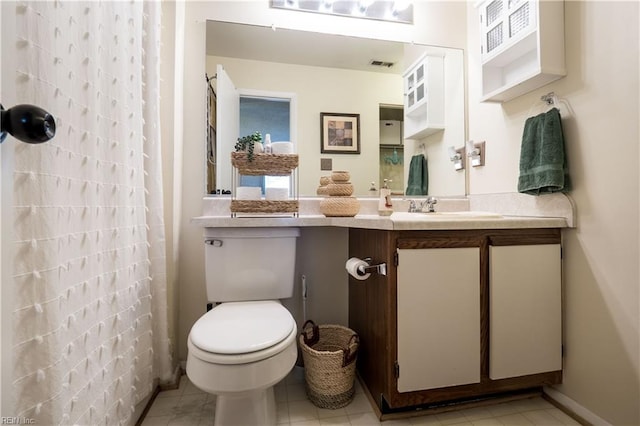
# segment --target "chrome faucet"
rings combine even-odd
[[[409,206],[408,211],[409,213],[422,212],[431,213],[435,212],[434,205],[437,204],[437,198],[429,196],[426,200],[419,203],[415,200],[411,199],[409,201]]]
[[[426,200],[421,206],[421,210],[423,210],[423,212],[426,205],[426,211],[427,213],[431,213],[435,212],[434,205],[437,204],[437,199],[434,197],[429,196]]]

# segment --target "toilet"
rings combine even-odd
[[[203,391],[217,395],[214,425],[276,425],[276,407],[273,387],[291,372],[297,358],[297,328],[293,316],[279,301],[293,295],[296,240],[299,236],[299,228],[205,228],[205,269],[207,300],[216,305],[194,323],[189,334],[186,373],[192,383]]]

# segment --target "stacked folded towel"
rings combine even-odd
[[[534,195],[557,192],[568,192],[571,188],[564,146],[564,139],[560,114],[556,107],[547,112],[526,119],[522,140],[520,159],[520,174],[518,182],[518,192]]]

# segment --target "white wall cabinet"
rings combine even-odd
[[[398,249],[398,261],[397,310],[398,364],[402,369],[398,379],[398,392],[407,392],[480,382],[480,249],[476,246],[455,248]]]
[[[404,136],[409,139],[420,139],[443,130],[445,121],[444,106],[444,60],[443,56],[424,55],[413,64],[403,75],[405,95],[404,124]]]
[[[486,0],[478,3],[477,8],[481,34],[482,82],[481,101],[507,101],[545,85],[566,75],[564,41],[564,1],[514,0]]]

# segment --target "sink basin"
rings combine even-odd
[[[491,212],[471,211],[460,211],[456,212],[440,212],[428,213],[418,212],[414,213],[404,212],[394,212],[391,217],[392,220],[415,221],[442,220],[469,220],[492,219],[501,219],[503,216],[499,214]]]

